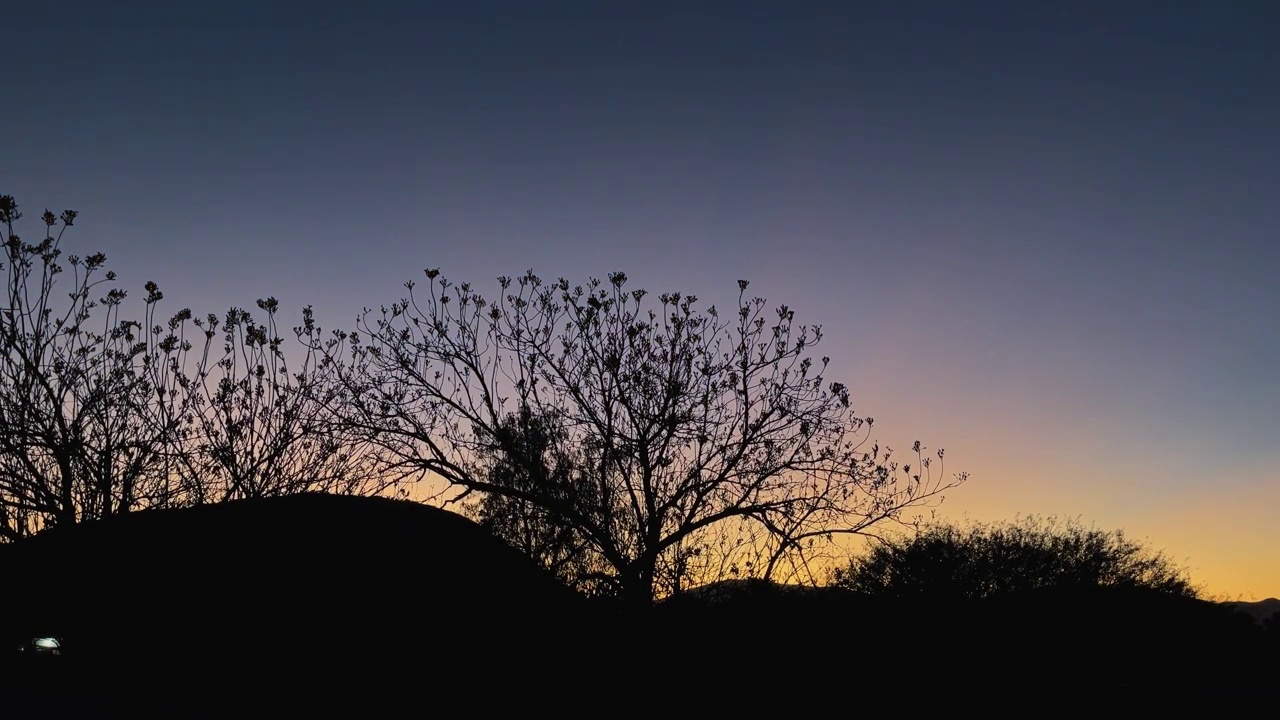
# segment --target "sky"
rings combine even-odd
[[[188,305],[201,314],[275,295],[293,319],[310,303],[325,327],[349,327],[360,308],[395,302],[427,266],[496,294],[496,277],[528,270],[579,282],[622,269],[634,286],[732,303],[741,277],[753,293],[794,308],[797,322],[824,326],[823,351],[884,444],[905,449],[915,440],[947,449],[947,470],[972,476],[942,507],[947,517],[989,520],[1054,513],[1117,529],[1167,552],[1212,593],[1246,601],[1280,594],[1280,295],[1272,280],[1280,271],[1280,83],[1280,6],[1265,2],[581,2],[263,2],[25,2],[5,10],[6,81],[0,100],[0,193],[14,195],[32,221],[45,207],[82,213],[64,247],[102,253],[136,296],[148,279],[158,281],[173,309]]]

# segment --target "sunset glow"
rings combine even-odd
[[[534,271],[575,283],[625,270],[631,287],[697,294],[700,307],[734,303],[739,278],[751,279],[750,293],[795,309],[797,322],[822,325],[830,378],[849,384],[857,411],[875,418],[874,439],[895,448],[947,448],[945,472],[971,475],[938,509],[943,518],[996,520],[1029,514],[1068,516],[1144,539],[1185,566],[1210,596],[1252,600],[1280,596],[1280,340],[1279,145],[1280,95],[1273,49],[1278,10],[1263,2],[1163,11],[1010,3],[966,9],[940,2],[928,13],[884,4],[850,13],[803,3],[708,3],[704,10],[664,3],[552,10],[539,3],[503,3],[501,12],[400,2],[351,7],[278,4],[117,6],[87,3],[26,3],[6,11],[8,76],[0,191],[20,198],[33,224],[42,208],[79,210],[69,252],[104,252],[134,301],[148,279],[160,283],[167,311],[223,312],[274,295],[286,329],[312,304],[325,331],[350,327],[361,308],[393,303],[430,266],[497,297],[496,277]]]

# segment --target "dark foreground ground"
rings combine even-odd
[[[40,657],[38,665],[6,652],[3,674],[5,704],[15,697],[44,706],[66,702],[89,708],[152,708],[174,718],[224,706],[250,708],[267,701],[315,705],[415,692],[440,695],[477,689],[515,663],[529,692],[548,686],[549,665],[538,658],[540,651],[571,636],[565,626],[584,602],[526,561],[524,557],[460,516],[410,502],[314,495],[175,511],[135,513],[109,522],[45,534],[4,552],[0,574],[0,614],[6,651],[38,635],[64,638],[61,657]]]
[[[695,709],[801,712],[804,707],[878,708],[882,702],[1017,710],[1021,698],[1088,704],[1125,696],[1149,710],[1160,699],[1265,697],[1280,685],[1277,639],[1249,617],[1210,603],[1129,592],[1045,593],[985,603],[873,602],[833,591],[779,592],[766,586],[732,591],[722,603],[691,597],[641,611],[590,602],[564,589],[520,555],[457,515],[413,503],[327,496],[300,496],[196,509],[134,514],[114,521],[49,533],[0,552],[1,717],[200,717],[320,712],[360,716],[550,711],[572,717],[614,713],[633,706],[680,717]],[[61,638],[61,655],[34,654],[29,642],[43,636]]]

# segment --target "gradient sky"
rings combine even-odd
[[[429,265],[494,295],[496,276],[527,270],[578,281],[624,269],[636,287],[694,292],[708,302],[732,302],[738,277],[752,280],[752,291],[825,328],[824,350],[885,443],[905,449],[914,438],[948,450],[947,470],[973,474],[943,507],[952,515],[994,520],[1028,512],[1071,515],[1148,540],[1188,566],[1209,591],[1252,600],[1280,594],[1280,244],[1274,240],[1280,219],[1280,5],[1267,2],[480,2],[29,2],[4,10],[5,87],[0,107],[0,192],[15,195],[32,223],[45,206],[82,212],[67,249],[103,252],[136,296],[154,278],[172,305],[204,313],[276,295],[293,325],[303,305],[314,304],[323,326],[348,326],[360,307],[391,302]]]

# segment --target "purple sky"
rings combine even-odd
[[[348,325],[361,306],[392,302],[428,265],[494,293],[493,277],[527,270],[578,281],[620,269],[649,291],[682,290],[724,305],[746,277],[753,292],[797,309],[797,320],[824,324],[826,352],[888,444],[905,448],[913,439],[948,448],[948,471],[969,470],[972,482],[947,500],[954,512],[991,520],[1025,512],[1073,514],[1147,538],[1188,564],[1212,592],[1261,597],[1280,594],[1280,449],[1280,296],[1273,279],[1280,270],[1280,83],[1280,6],[1264,3],[1074,2],[582,3],[430,2],[23,3],[6,10],[0,192],[15,195],[32,220],[45,206],[82,212],[67,248],[103,252],[136,296],[147,279],[159,281],[171,304],[205,313],[275,295],[293,323],[304,304],[314,304],[324,326]]]

